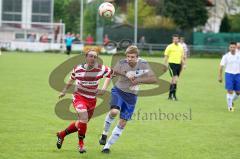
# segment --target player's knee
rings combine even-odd
[[[122,119],[120,119],[119,124],[119,126],[123,129],[126,125],[127,121]]]
[[[84,123],[88,123],[88,119],[86,120],[79,120],[79,122]]]
[[[78,128],[79,121],[76,121],[75,123],[75,127]]]
[[[87,123],[88,121],[88,115],[87,110],[80,110],[82,111],[78,111],[78,118],[80,122]]]
[[[233,94],[235,92],[231,91],[228,91],[228,94]]]
[[[118,114],[119,110],[117,109],[111,109],[110,113],[111,117],[116,117]]]

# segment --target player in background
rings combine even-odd
[[[110,110],[105,119],[104,125],[104,129],[100,140],[99,141],[100,145],[105,145],[102,150],[103,153],[109,153],[111,145],[115,143],[122,133],[127,123],[131,118],[134,111],[137,100],[138,86],[140,84],[149,84],[154,83],[157,81],[155,76],[153,72],[147,62],[139,57],[139,49],[135,46],[129,46],[126,51],[126,59],[123,59],[118,62],[113,69],[115,75],[119,76],[115,86],[112,88],[111,93]],[[120,119],[118,123],[113,130],[110,137],[107,142],[107,137],[111,124],[120,112]]]
[[[239,97],[240,93],[240,55],[237,53],[236,48],[236,44],[235,42],[231,42],[229,46],[229,52],[225,54],[222,58],[219,68],[219,73],[218,80],[221,84],[223,80],[222,77],[222,73],[225,66],[225,87],[227,91],[227,96],[226,96],[228,108],[228,110],[232,112],[234,111],[233,102],[234,101]]]
[[[93,115],[96,104],[96,95],[103,95],[105,92],[109,84],[111,79],[112,71],[110,68],[103,65],[97,63],[97,59],[98,55],[95,50],[88,50],[86,53],[86,63],[81,64],[75,67],[72,72],[69,80],[63,90],[59,96],[60,99],[65,96],[67,90],[72,86],[73,82],[75,82],[75,90],[73,94],[73,105],[76,111],[78,116],[78,120],[70,124],[66,129],[61,131],[57,133],[57,147],[59,150],[62,146],[65,136],[78,131],[79,145],[79,152],[82,153],[86,152],[84,145],[84,140],[87,128],[87,124]],[[98,89],[99,80],[104,77],[107,77],[101,90]]]
[[[75,38],[73,35],[72,36],[70,32],[68,32],[65,39],[66,47],[67,55],[70,55],[72,49],[72,45]]]
[[[185,40],[184,37],[180,37],[180,43],[182,46],[184,50],[184,59],[185,65],[184,65],[186,68],[187,60],[187,59],[190,54],[190,52],[188,47],[186,43],[185,44]]]
[[[237,48],[236,49],[238,54],[240,54],[240,42],[237,42]]]
[[[173,41],[172,44],[169,44],[166,49],[164,55],[165,55],[164,62],[165,67],[165,71],[167,71],[168,66],[169,68],[170,74],[172,78],[171,83],[169,90],[169,95],[168,99],[171,100],[177,100],[176,93],[177,88],[177,84],[181,70],[185,67],[184,54],[184,50],[182,46],[179,42],[179,36],[177,35],[173,35],[172,40]]]

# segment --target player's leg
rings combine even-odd
[[[181,73],[181,65],[179,64],[175,64],[174,71],[173,84],[173,88],[172,93],[173,99],[177,101],[176,93],[177,91],[177,85],[180,73]]]
[[[229,91],[228,89],[227,94],[227,100],[228,110],[230,111],[234,111],[233,108],[233,103],[234,95],[234,91]]]
[[[115,118],[119,113],[120,108],[117,106],[111,106],[111,109],[107,115],[106,114],[104,125],[104,129],[100,140],[99,141],[100,145],[104,145],[106,144],[107,136],[109,132],[111,125]]]
[[[238,75],[235,75],[234,81],[235,79],[234,84],[234,89],[235,91],[233,101],[237,100],[239,98],[240,94],[240,74],[236,74]]]
[[[106,144],[107,136],[108,133],[111,125],[114,120],[114,119],[117,115],[121,109],[121,105],[123,104],[123,100],[122,100],[121,96],[120,96],[117,88],[113,87],[111,91],[111,96],[110,107],[111,105],[110,111],[106,116],[104,123],[104,129],[101,137],[99,141],[100,145],[104,145]]]
[[[179,77],[178,75],[177,75],[173,77],[173,79],[172,86],[173,84],[172,89],[172,97],[176,102],[177,100],[176,94],[177,90],[177,84]]]
[[[69,54],[68,54],[69,56],[72,50],[72,46],[69,46]]]
[[[69,55],[71,50],[71,47],[70,46],[66,46],[67,55]]]
[[[96,99],[88,99],[84,97],[81,97],[81,104],[83,105],[79,105],[78,109],[76,109],[78,113],[79,122],[78,125],[78,129],[79,147],[79,152],[82,153],[86,152],[86,150],[84,146],[84,139],[86,135],[87,127],[87,125],[93,115],[95,107],[96,107]]]
[[[73,133],[78,131],[78,122],[76,121],[77,122],[72,122],[66,129],[61,131],[57,133],[57,144],[56,144],[58,149],[60,149],[62,146],[65,136],[66,136]],[[81,104],[81,100],[79,96],[78,95],[74,95],[73,101],[72,102],[75,109],[76,111],[77,109],[80,105]]]
[[[108,141],[104,147],[102,151],[104,153],[109,153],[110,151],[110,146],[114,144],[118,139],[121,135],[123,131],[125,126],[126,126],[127,120],[123,119],[120,119],[118,125],[114,128],[110,137]]]
[[[118,139],[121,135],[125,127],[128,120],[131,120],[132,115],[134,111],[136,102],[137,100],[137,96],[132,96],[132,98],[130,97],[127,98],[131,98],[131,101],[124,100],[122,105],[121,106],[120,120],[118,124],[113,130],[111,135],[109,139],[104,147],[102,151],[104,153],[109,153],[110,151],[110,146],[114,144]]]
[[[234,92],[234,76],[233,74],[225,73],[225,87],[227,91],[226,99],[227,101],[228,110],[230,111],[234,111],[233,108]]]
[[[171,100],[172,100],[173,90],[174,87],[173,82],[174,78],[173,80],[175,72],[174,71],[174,65],[171,63],[169,63],[169,71],[170,75],[172,78],[172,79],[169,89],[169,95],[168,99]]]
[[[82,109],[78,111],[78,135],[79,143],[78,141],[79,147],[79,152],[82,153],[86,152],[85,148],[84,147],[84,140],[86,133],[87,129],[88,117],[88,113],[87,109]]]
[[[65,136],[66,136],[73,133],[78,131],[77,126],[77,122],[72,122],[66,129],[61,131],[57,133],[57,144],[56,144],[58,149],[60,149],[62,146]]]

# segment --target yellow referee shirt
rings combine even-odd
[[[177,44],[171,43],[173,44],[168,45],[165,51],[164,55],[166,55],[170,58],[168,58],[168,63],[182,64],[181,63],[182,57],[184,54],[184,50],[181,44],[175,45]]]

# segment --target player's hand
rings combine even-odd
[[[134,81],[136,79],[134,75],[134,73],[130,72],[129,71],[126,75],[126,76],[130,81]]]
[[[185,63],[183,66],[184,71],[187,67],[187,65]]]
[[[167,71],[168,67],[167,65],[164,65],[163,70],[165,73]]]
[[[222,82],[223,81],[221,76],[220,77],[219,75],[218,80],[221,84]]]
[[[132,85],[134,86],[139,84],[139,80],[136,78],[133,80],[131,80]]]
[[[59,96],[59,99],[63,98],[65,96],[65,92],[61,92]]]
[[[106,90],[100,89],[98,89],[97,94],[97,96],[101,96],[105,94]]]

